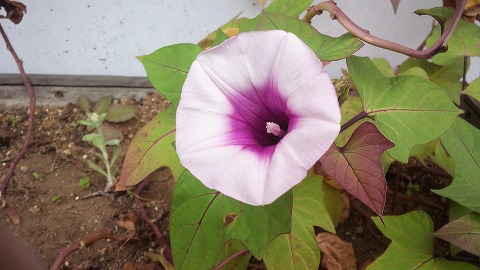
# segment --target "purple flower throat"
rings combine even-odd
[[[230,142],[233,144],[241,145],[247,148],[253,147],[256,151],[259,148],[265,148],[277,145],[289,130],[289,122],[293,115],[288,112],[285,99],[281,97],[276,88],[268,85],[265,89],[256,89],[227,97],[233,107],[233,112],[229,115],[230,121]]]

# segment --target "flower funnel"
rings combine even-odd
[[[177,114],[176,148],[183,165],[206,186],[240,201],[253,205],[263,205],[271,203],[301,181],[313,165],[328,149],[340,132],[340,111],[335,90],[328,75],[322,71],[322,64],[308,46],[293,34],[278,30],[272,31],[242,33],[218,46],[201,53],[193,63],[183,88]]]

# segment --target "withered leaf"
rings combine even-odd
[[[316,236],[318,246],[322,255],[321,263],[322,267],[328,270],[356,270],[356,260],[352,244],[349,242],[342,241],[339,237],[333,234],[326,232],[320,233]]]
[[[477,256],[480,256],[480,213],[472,213],[452,221],[444,226],[436,232],[435,231],[434,236],[442,239],[454,244],[459,247]]]
[[[20,2],[8,0],[0,0],[0,11],[3,7],[5,10],[5,15],[0,15],[0,19],[8,19],[12,21],[13,23],[17,24],[21,22],[23,18],[24,13],[26,13],[26,6]]]

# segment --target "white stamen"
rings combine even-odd
[[[273,122],[267,122],[266,125],[266,129],[267,133],[272,134],[276,136],[281,138],[285,135],[285,131],[282,130],[279,125]]]

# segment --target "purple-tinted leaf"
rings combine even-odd
[[[473,213],[455,220],[447,224],[440,229],[434,233],[434,236],[440,238],[449,242],[475,255],[480,256],[480,213]]]
[[[332,146],[320,160],[324,171],[328,175],[334,178],[342,187],[369,207],[381,217],[384,209],[386,194],[386,182],[380,158],[383,152],[395,145],[384,137],[379,131],[373,123],[365,122],[355,130],[350,139],[343,147]]]

